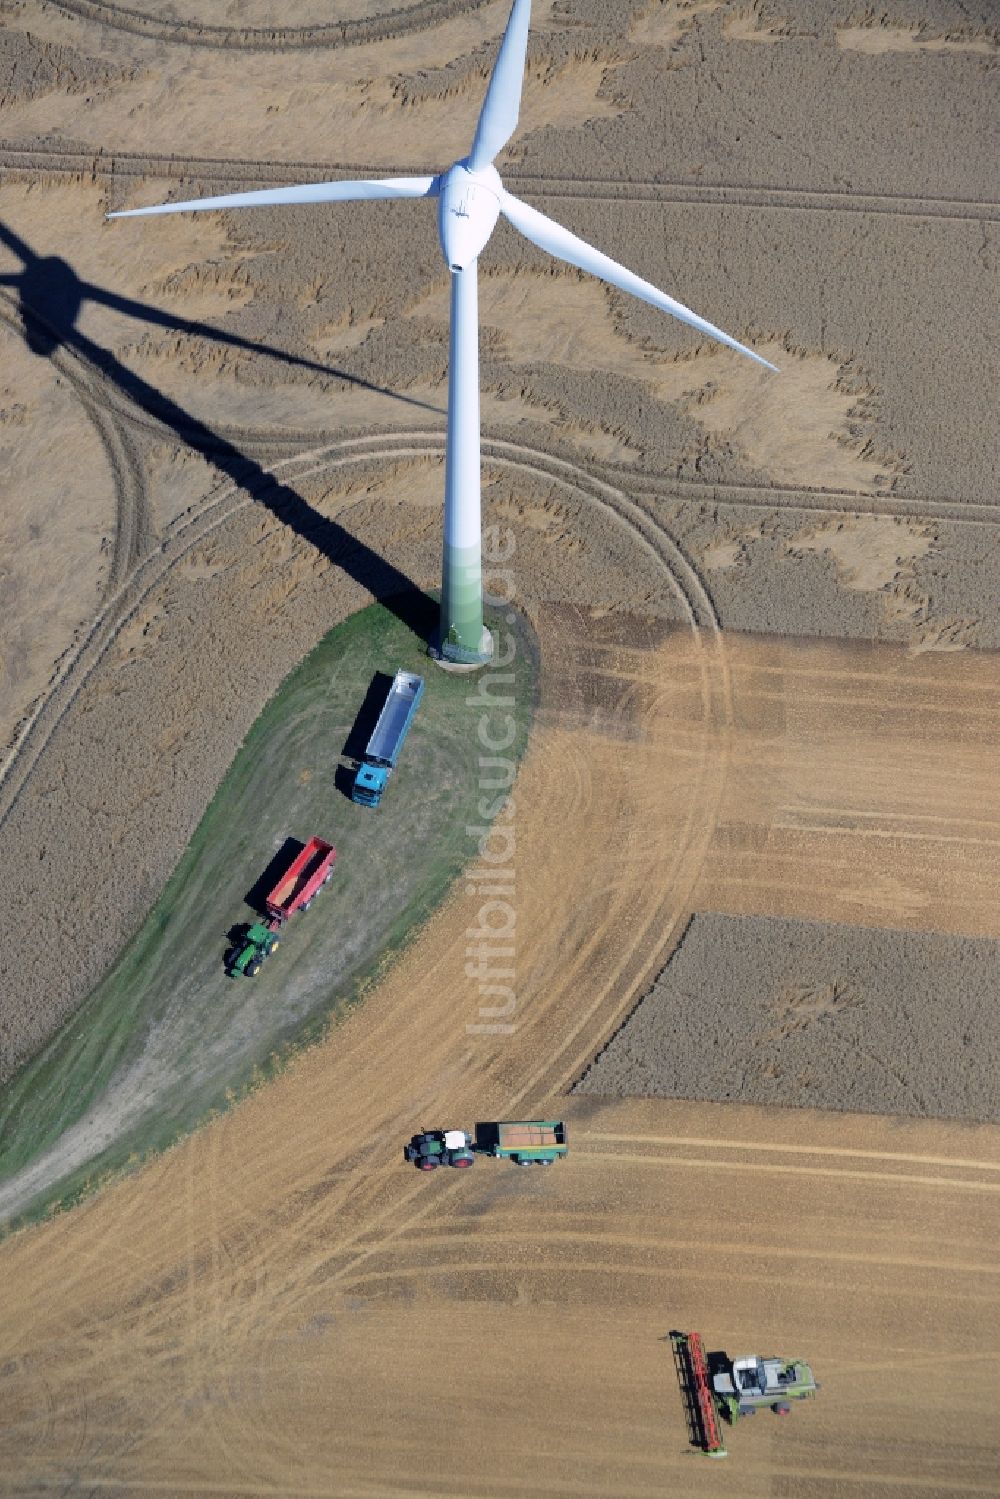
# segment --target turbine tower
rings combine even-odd
[[[505,190],[493,162],[517,126],[532,0],[514,0],[468,156],[441,173],[424,177],[314,183],[170,203],[109,214],[110,218],[245,207],[375,199],[437,197],[440,244],[451,276],[450,347],[441,612],[439,650],[445,662],[473,665],[488,661],[492,645],[483,624],[481,549],[480,441],[477,264],[501,213],[530,241],[553,256],[647,302],[773,371],[775,366],[681,304]]]

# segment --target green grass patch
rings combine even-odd
[[[288,677],[249,732],[154,909],[112,968],[60,1032],[14,1077],[0,1101],[0,1185],[54,1147],[69,1148],[78,1122],[100,1116],[111,1135],[32,1200],[18,1222],[74,1200],[90,1187],[171,1144],[281,1069],[291,1055],[324,1035],[429,917],[478,848],[473,829],[490,823],[506,768],[480,765],[483,755],[517,763],[526,746],[535,700],[537,648],[523,620],[489,619],[511,663],[468,676],[444,672],[428,659],[424,643],[386,606],[376,603],[335,628]],[[229,978],[223,967],[234,929],[255,919],[247,897],[290,838],[305,843],[314,833],[334,843],[338,854],[334,878],[308,912],[295,914],[282,932],[281,945],[255,978]],[[376,672],[390,678],[399,667],[423,674],[426,689],[400,759],[378,809],[355,805],[345,793],[350,781],[343,752]],[[492,710],[491,732],[500,737],[508,710],[513,717],[514,743],[502,751],[485,750],[477,735],[484,707],[470,702],[491,678],[490,698],[513,698],[513,705]]]

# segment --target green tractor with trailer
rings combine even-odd
[[[549,1166],[567,1154],[567,1137],[564,1121],[501,1121],[477,1124],[474,1137],[460,1129],[422,1131],[414,1135],[404,1149],[404,1159],[425,1172],[440,1166],[467,1168],[473,1165],[477,1154],[510,1160],[515,1164]]]

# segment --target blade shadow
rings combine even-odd
[[[127,399],[163,425],[212,464],[377,599],[422,639],[430,640],[437,620],[437,605],[406,574],[333,519],[322,516],[289,485],[281,482],[226,438],[121,362],[116,355],[79,330],[78,321],[84,302],[96,299],[115,306],[115,293],[99,295],[60,257],[38,257],[24,241],[0,222],[0,239],[22,259],[23,273],[0,275],[0,283],[16,291],[26,345],[38,357],[51,358],[61,349],[71,350],[115,386]],[[250,352],[269,353],[268,349],[240,341]],[[344,378],[373,390],[380,389],[345,374]],[[206,327],[204,337],[217,338],[218,331]]]
[[[56,332],[76,324],[84,302],[96,303],[146,323],[189,336],[198,337],[280,363],[349,383],[355,387],[442,416],[443,408],[374,383],[347,371],[242,337],[231,331],[174,314],[81,279],[67,262],[56,256],[40,257],[7,225],[0,221],[0,240],[22,260],[24,268],[20,273],[0,274],[0,284],[15,287],[23,305],[31,306],[40,317],[35,331],[41,345],[32,351],[44,355],[51,351],[45,347],[45,325]]]

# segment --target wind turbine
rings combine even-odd
[[[376,199],[437,197],[440,242],[451,277],[451,314],[442,591],[439,649],[443,660],[470,665],[488,661],[492,644],[483,624],[482,594],[477,264],[501,213],[531,242],[554,256],[664,311],[773,371],[776,366],[504,189],[493,161],[514,133],[518,119],[532,0],[514,1],[479,118],[470,154],[436,176],[314,183],[170,203],[109,214],[111,218],[244,207]]]

